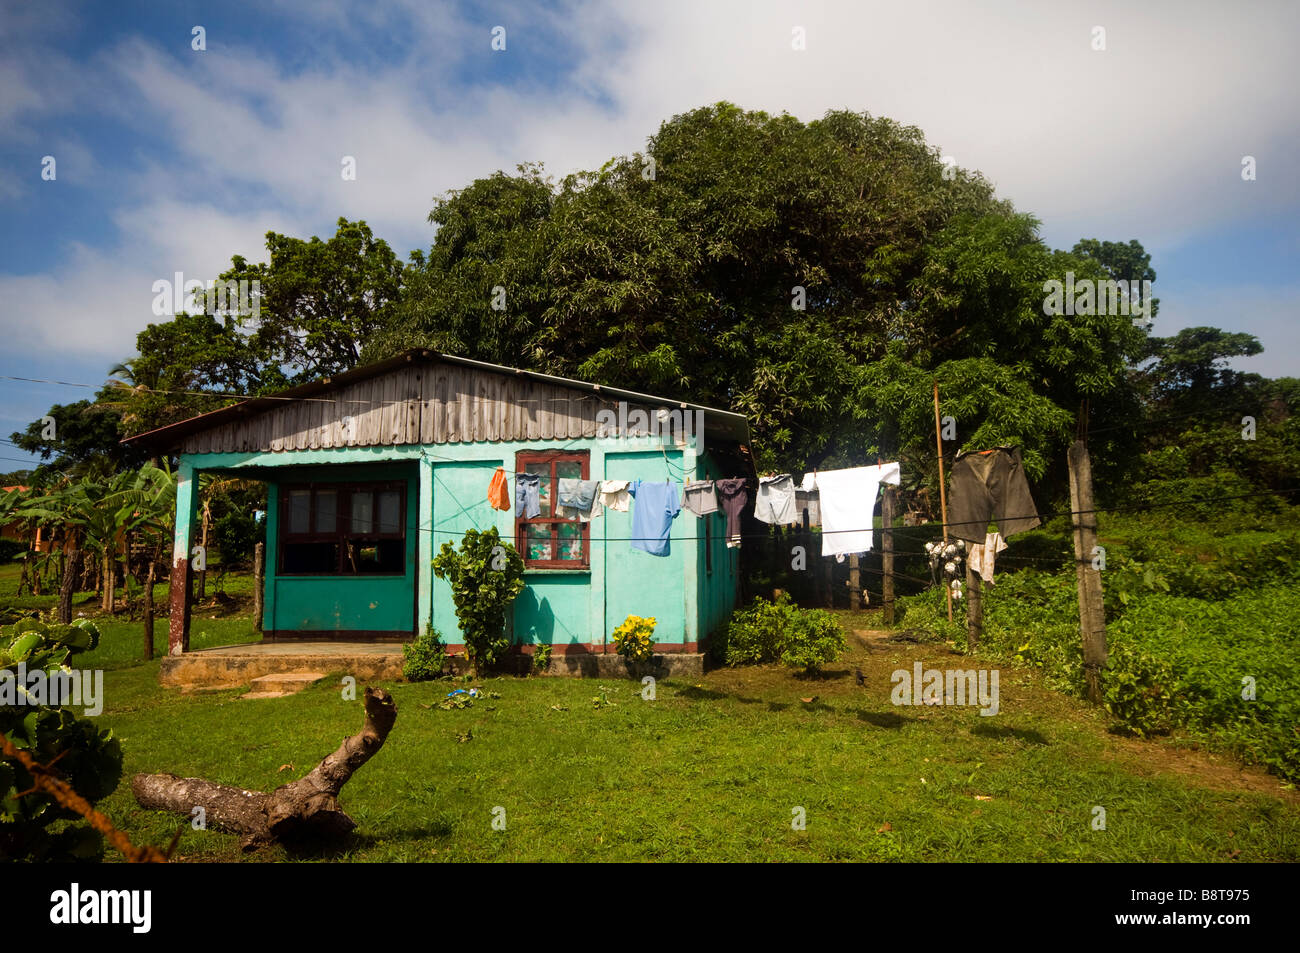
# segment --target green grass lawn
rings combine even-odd
[[[251,573],[231,573],[221,580],[220,590],[228,599],[214,598],[217,589],[217,572],[209,574],[206,599],[191,609],[191,649],[258,641],[261,637],[252,624],[250,611],[253,583]],[[132,619],[128,613],[121,611],[111,617],[101,612],[97,596],[92,592],[76,592],[72,602],[73,617],[84,616],[94,620],[101,633],[101,643],[95,651],[77,656],[76,667],[111,669],[139,663],[144,659],[144,629],[142,617]],[[58,594],[14,596],[22,570],[19,563],[0,564],[0,605],[23,609],[50,610],[58,604]],[[168,604],[168,585],[164,582],[154,586],[154,602],[160,617],[155,619],[153,638],[155,656],[165,654],[168,646],[168,620],[165,614]],[[130,590],[132,602],[138,607],[142,604],[142,588],[132,583]],[[136,609],[137,616],[142,616],[142,610]]]
[[[448,682],[384,685],[396,698],[400,716],[386,746],[344,788],[342,802],[359,827],[344,844],[306,859],[375,861],[542,860],[1289,861],[1300,859],[1300,800],[1276,778],[1243,769],[1229,758],[1111,735],[1106,715],[1046,688],[1034,671],[1002,668],[1000,715],[982,718],[974,708],[897,708],[890,703],[890,672],[919,660],[939,668],[964,664],[944,647],[853,642],[850,654],[825,680],[809,681],[773,666],[710,672],[700,680],[660,682],[654,702],[641,699],[639,682],[505,677],[478,683],[502,696],[461,711],[426,709],[455,685]],[[362,723],[360,702],[344,700],[336,677],[292,697],[242,702],[235,691],[189,697],[157,686],[157,662],[109,672],[104,720],[123,739],[127,773],[167,771],[265,791],[303,775]],[[137,840],[166,845],[184,820],[139,809],[125,780],[102,807]],[[177,850],[181,860],[280,860],[294,857],[276,846],[245,858],[233,836],[186,828]],[[1096,805],[1106,809],[1106,830],[1091,829]],[[806,812],[806,830],[791,829],[795,807]],[[491,827],[495,808],[504,808],[505,831]],[[860,665],[868,681],[860,689],[851,671]],[[611,705],[592,704],[603,689]]]
[[[125,752],[124,780],[100,807],[138,843],[165,845],[182,828],[176,860],[539,861],[551,860],[1288,861],[1300,860],[1300,798],[1289,784],[1176,735],[1147,742],[1120,735],[1108,714],[1050,688],[1040,669],[1000,664],[1000,714],[982,718],[976,708],[896,707],[890,702],[890,672],[921,660],[928,668],[970,668],[995,663],[959,656],[942,644],[895,643],[850,637],[850,651],[820,680],[806,680],[776,666],[715,670],[696,680],[660,682],[655,701],[642,700],[638,681],[508,677],[475,682],[502,695],[457,712],[426,708],[462,682],[383,683],[397,701],[400,716],[386,746],[344,788],[341,801],[359,826],[347,840],[306,856],[276,846],[245,856],[232,835],[191,829],[182,817],[141,810],[130,795],[129,778],[136,772],[172,772],[265,791],[302,776],[362,723],[361,703],[344,699],[336,676],[292,697],[242,702],[235,691],[190,696],[157,685],[158,662],[141,663],[141,622],[100,618],[89,593],[76,604],[101,625],[102,645],[75,664],[106,669],[106,708],[99,721],[116,732]],[[195,647],[256,639],[246,608],[248,579],[234,576],[224,587],[237,601],[194,610],[192,639]],[[837,613],[847,628],[879,628],[875,612]],[[11,603],[13,579],[0,567],[0,601]],[[165,651],[166,620],[157,622],[155,651]],[[1105,830],[1093,830],[1096,807],[1105,809]],[[496,808],[504,809],[505,831],[492,828]],[[792,829],[796,808],[807,818],[805,830]]]

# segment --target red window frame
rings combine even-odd
[[[400,573],[353,572],[348,563],[348,544],[363,544],[385,540],[406,540],[407,499],[408,487],[403,481],[296,483],[282,485],[280,490],[279,537],[277,575],[289,577],[316,576],[394,577],[407,575],[407,549],[403,544],[403,567]],[[377,497],[380,492],[397,491],[399,507],[398,520],[399,531],[354,533],[351,526],[352,516],[351,502],[353,495],[372,494],[372,515],[378,517]],[[284,567],[286,544],[335,543],[339,549],[334,570],[315,572],[285,572]],[[290,533],[290,492],[306,490],[311,493],[308,517],[309,533]],[[320,491],[333,491],[335,495],[335,518],[333,530],[316,531],[317,501]]]
[[[555,505],[558,498],[558,463],[578,463],[581,467],[580,479],[589,480],[590,455],[588,451],[557,451],[519,451],[516,455],[515,469],[517,474],[524,474],[529,464],[549,463],[549,498],[551,502],[552,515],[540,515],[534,518],[516,516],[515,544],[526,568],[563,569],[578,571],[590,570],[590,524],[575,517],[567,518],[554,516]],[[581,528],[582,560],[548,559],[529,559],[528,554],[528,539],[526,528],[533,524],[578,524]],[[552,553],[559,554],[559,531],[553,525],[550,534]]]

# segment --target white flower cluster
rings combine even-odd
[[[938,541],[926,543],[925,548],[932,570],[937,570],[942,563],[942,570],[955,599],[962,598],[961,577],[964,572],[965,542],[961,540],[951,541]]]

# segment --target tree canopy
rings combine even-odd
[[[1117,271],[1145,277],[1150,265],[1139,243],[1084,242],[1070,252],[1053,252],[1037,236],[1038,223],[999,199],[982,176],[948,165],[917,129],[865,114],[836,110],[810,123],[721,104],[675,116],[650,137],[645,153],[612,159],[601,169],[552,182],[536,164],[488,177],[436,200],[429,218],[439,228],[428,255],[415,255],[407,269],[406,293],[389,326],[372,340],[366,357],[383,357],[415,344],[744,411],[752,419],[760,465],[787,469],[911,452],[920,460],[933,441],[930,380],[938,380],[958,419],[961,444],[1018,441],[1034,471],[1066,435],[1084,398],[1130,404],[1129,363],[1141,354],[1146,335],[1126,316],[1045,315],[1043,282],[1066,274],[1102,280]]]
[[[944,414],[955,419],[957,449],[1017,443],[1032,477],[1059,482],[1061,450],[1084,420],[1093,431],[1094,465],[1102,485],[1133,479],[1151,442],[1140,421],[1155,410],[1211,411],[1227,399],[1294,404],[1295,387],[1232,371],[1225,362],[1260,350],[1252,336],[1196,327],[1162,339],[1088,290],[1098,307],[1049,307],[1050,283],[1154,282],[1156,273],[1141,242],[1082,239],[1068,251],[1047,247],[1036,219],[999,198],[981,174],[947,163],[916,127],[839,109],[811,122],[720,103],[673,116],[648,137],[646,149],[556,181],[537,162],[482,177],[435,199],[427,217],[436,230],[432,245],[403,264],[365,223],[339,219],[334,237],[305,240],[268,232],[266,263],[235,257],[222,280],[259,282],[258,319],[200,313],[149,326],[93,403],[52,408],[61,434],[56,447],[35,424],[13,440],[67,465],[124,464],[115,437],[151,429],[237,399],[328,375],[417,346],[742,411],[751,421],[759,467],[792,471],[898,457],[924,482],[936,481],[932,387],[939,386]]]

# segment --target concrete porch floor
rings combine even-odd
[[[403,658],[400,643],[306,642],[301,643],[259,642],[196,650],[180,655],[163,657],[158,680],[161,685],[192,690],[206,688],[233,688],[248,684],[257,677],[310,669],[317,672],[350,674],[361,680],[390,680],[400,678]]]
[[[159,684],[189,690],[236,688],[263,676],[307,671],[351,674],[361,682],[365,680],[393,680],[401,678],[403,659],[400,643],[312,642],[253,642],[196,650],[177,656],[166,656],[161,661]],[[697,677],[704,672],[704,656],[699,653],[664,653],[641,665],[632,665],[616,654],[581,654],[552,655],[548,676],[602,678]],[[502,664],[502,671],[514,671],[520,675],[528,673],[532,657],[519,653]],[[452,671],[465,671],[465,657],[458,655],[452,658]]]

